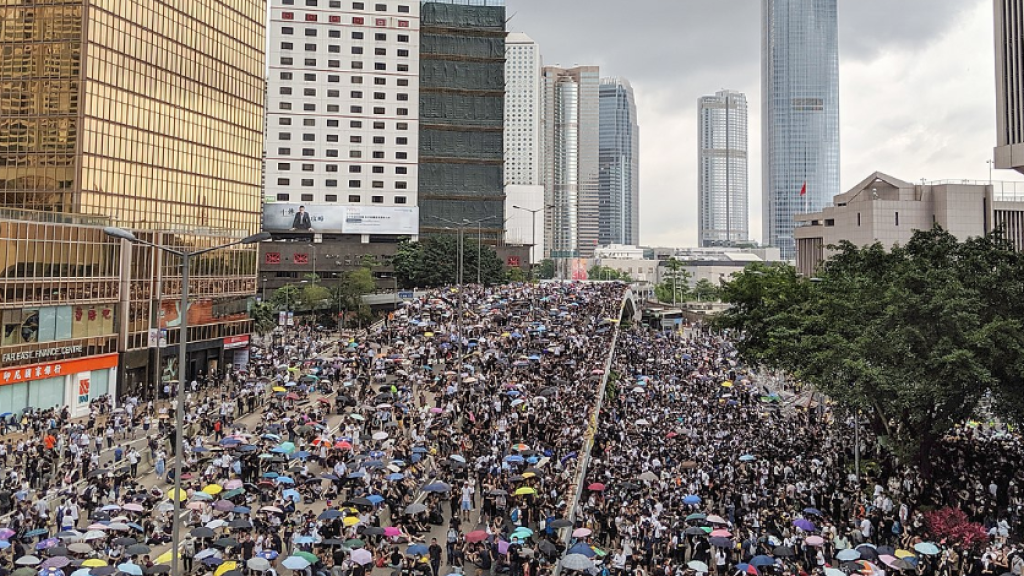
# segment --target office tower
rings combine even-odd
[[[544,189],[541,183],[541,57],[538,45],[524,33],[509,33],[506,39],[506,59],[505,130],[504,134],[506,211],[505,240],[508,244],[533,244],[533,259],[538,260],[543,253],[543,223]]]
[[[561,277],[567,277],[573,265],[572,260],[591,258],[599,240],[599,141],[600,129],[599,88],[599,68],[595,66],[583,66],[566,69],[556,66],[545,66],[542,71],[543,87],[542,131],[544,156],[542,177],[545,188],[545,204],[554,206],[545,212],[545,254],[547,258],[556,259]]]
[[[1011,169],[1024,173],[1024,100],[1021,96],[1024,92],[1024,22],[1024,0],[995,0],[996,95],[997,99],[997,145],[994,151],[994,163],[996,168]]]
[[[357,2],[349,0],[315,0],[299,6],[292,0],[272,0],[269,31],[269,70],[267,108],[266,182],[264,228],[278,236],[324,234],[329,238],[353,234],[368,243],[371,236],[416,235],[418,226],[417,207],[419,28],[419,2],[412,0]],[[300,207],[310,221],[293,226]]]
[[[419,185],[420,229],[423,234],[451,233],[454,226],[480,226],[485,242],[499,242],[504,230],[504,211],[503,143],[505,80],[505,0],[445,0],[422,2],[420,17],[420,162]]]
[[[247,339],[251,324],[244,304],[255,289],[256,248],[241,247],[210,254],[193,267],[192,309],[181,312],[175,304],[181,293],[180,262],[174,257],[106,237],[102,226],[132,228],[139,237],[173,247],[195,249],[231,242],[256,231],[259,215],[263,131],[265,3],[255,0],[167,0],[155,11],[149,1],[125,0],[115,8],[92,0],[53,0],[43,3],[0,3],[0,255],[0,312],[3,328],[0,404],[6,412],[68,404],[73,417],[87,414],[89,402],[106,393],[153,396],[159,374],[176,372],[177,320],[183,312],[190,316],[189,375],[207,374],[237,357],[223,342]],[[159,349],[156,334],[168,345]]]
[[[839,191],[839,116],[837,0],[763,0],[762,27],[762,159],[763,231],[766,244],[780,248],[785,259],[793,259],[795,252],[793,232],[796,214],[822,210]]]
[[[749,241],[748,202],[748,127],[747,100],[743,93],[725,90],[699,99],[698,137],[699,141],[698,222],[700,247],[732,246]]]
[[[600,81],[599,95],[600,119],[599,150],[599,243],[603,245],[616,244],[635,245],[639,243],[639,130],[633,89],[627,80],[619,78],[605,78]]]

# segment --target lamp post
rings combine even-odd
[[[530,256],[531,264],[536,261],[534,252],[536,245],[535,241],[536,231],[536,214],[550,208],[554,208],[554,205],[545,205],[538,209],[529,209],[521,207],[517,205],[512,205],[513,209],[516,209],[531,213],[531,222],[532,226]]]
[[[175,443],[174,487],[173,491],[172,556],[171,574],[180,575],[179,567],[181,498],[182,492],[181,486],[182,468],[184,457],[183,427],[187,353],[188,333],[189,271],[192,258],[214,251],[238,245],[248,245],[271,239],[271,234],[267,232],[251,235],[238,241],[191,252],[173,249],[137,238],[131,231],[114,227],[107,227],[102,230],[106,235],[135,244],[145,245],[179,257],[182,263],[182,269],[178,355],[178,381],[175,417],[176,426]]]

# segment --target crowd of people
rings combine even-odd
[[[339,334],[312,327],[291,328],[255,342],[248,365],[187,383],[184,428],[174,426],[176,389],[169,383],[156,402],[127,398],[97,400],[88,419],[72,420],[63,406],[26,412],[0,431],[0,576],[100,576],[168,573],[176,558],[182,574],[232,576],[292,573],[302,576],[447,576],[451,574],[537,576],[574,572],[608,576],[680,576],[685,573],[819,575],[905,573],[935,575],[1022,573],[1020,460],[1023,454],[1017,437],[977,427],[958,428],[936,451],[936,477],[926,478],[912,467],[874,466],[857,475],[853,467],[853,427],[825,401],[790,402],[793,383],[763,380],[743,366],[729,340],[701,329],[664,333],[618,319],[625,287],[618,283],[545,283],[438,290],[404,303],[387,324],[361,333]],[[928,539],[922,513],[950,505],[983,522],[990,533],[979,548]],[[173,489],[178,436],[183,444],[181,494]],[[175,500],[180,503],[182,544],[173,554]]]

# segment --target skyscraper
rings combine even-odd
[[[1024,0],[995,0],[996,95],[997,99],[997,145],[994,151],[995,167],[1003,169],[1013,169],[1024,173],[1024,101],[1021,97],[1024,92]]]
[[[619,244],[635,245],[639,243],[639,130],[633,89],[627,80],[620,78],[605,78],[600,81],[599,96],[600,118],[599,153],[599,244]]]
[[[818,211],[839,193],[839,109],[837,0],[762,0],[762,157],[763,233],[766,244],[779,247],[785,259],[795,257],[794,214]]]
[[[503,236],[505,204],[503,165],[504,161],[505,31],[506,16],[504,0],[438,0],[421,3],[420,60],[420,170],[419,176],[421,232],[426,234],[449,233],[454,224],[479,223],[485,241],[496,242]]]
[[[541,55],[538,45],[524,33],[509,33],[506,42],[505,76],[506,80],[505,103],[505,129],[504,136],[506,211],[505,241],[512,244],[533,244],[533,258],[538,260],[543,253],[543,225],[538,232],[538,221],[543,218],[544,190],[541,180]]]
[[[543,178],[545,189],[545,204],[554,206],[545,212],[545,256],[559,261],[560,273],[564,278],[570,269],[569,259],[590,258],[599,241],[599,147],[600,125],[599,90],[599,69],[595,66],[584,66],[567,69],[547,65],[543,70],[542,147],[544,151]]]
[[[362,219],[377,222],[373,236],[411,235],[417,233],[419,108],[419,2],[415,0],[379,0],[374,3],[328,0],[303,4],[290,0],[271,0],[269,35],[265,209],[264,228],[287,235],[300,204],[311,217],[311,230],[328,236],[355,235],[368,242],[370,238]]]
[[[699,154],[698,209],[699,247],[731,246],[749,241],[748,190],[748,126],[747,101],[745,95],[738,92],[723,90],[712,96],[701,97],[698,102],[699,114],[698,124]]]
[[[157,9],[148,1],[53,0],[38,2],[0,1],[0,318],[3,328],[0,404],[7,411],[68,405],[73,417],[89,413],[89,402],[107,393],[153,396],[160,373],[175,373],[180,314],[190,315],[188,376],[218,369],[235,358],[226,341],[244,346],[251,326],[245,302],[255,291],[256,247],[238,247],[206,256],[193,266],[191,309],[182,312],[176,305],[182,291],[179,259],[104,236],[103,225],[133,229],[137,236],[168,247],[195,250],[237,240],[256,231],[259,217],[263,133],[265,5],[261,0],[165,0]],[[158,347],[153,330],[162,335],[167,347]]]

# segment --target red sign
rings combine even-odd
[[[277,252],[266,252],[265,255],[265,264],[281,264],[281,254]]]
[[[317,15],[315,14],[306,14],[305,17],[305,21],[309,22],[313,22],[317,21]]]
[[[353,17],[352,22],[353,20],[353,24],[358,25],[360,25],[364,24],[364,18],[362,17]]]
[[[405,20],[399,20],[397,25],[401,28],[408,28],[409,26],[409,21]]]
[[[382,18],[376,18],[375,21],[376,26],[381,27],[387,26],[387,20]]]
[[[250,336],[248,335],[235,336],[227,337],[223,339],[223,348],[228,349],[243,348],[249,346]]]
[[[283,12],[282,15],[282,19],[287,20],[293,20],[294,18],[294,13],[292,12]]]
[[[309,259],[308,254],[302,253],[297,253],[293,255],[293,262],[296,264],[309,264]]]
[[[507,259],[506,265],[510,267],[521,267],[521,261],[518,256],[509,256]]]
[[[118,362],[118,353],[79,359],[33,365],[16,368],[10,368],[0,371],[0,386],[13,384],[35,380],[62,376],[95,370],[116,367]],[[90,386],[87,379],[84,386]]]
[[[329,16],[329,22],[332,23],[340,23],[341,21],[341,17],[336,15],[333,15]]]

